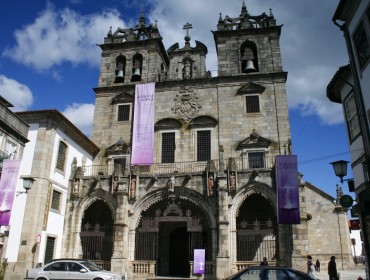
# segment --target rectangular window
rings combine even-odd
[[[62,196],[61,192],[54,190],[53,189],[52,198],[51,205],[51,209],[57,210],[58,211],[60,210],[61,200],[61,196]]]
[[[169,132],[171,133],[162,133],[162,149],[161,162],[164,163],[173,163],[175,160],[175,151],[176,147],[175,142],[175,133],[173,132]]]
[[[360,132],[360,130],[358,114],[357,110],[355,97],[353,93],[351,93],[351,94],[344,102],[344,107],[347,125],[349,137],[349,141],[355,138]]]
[[[197,161],[206,161],[211,160],[211,131],[207,130],[203,131],[197,131]]]
[[[44,264],[48,263],[48,262],[54,258],[54,250],[56,238],[48,236],[46,242],[45,255],[44,260]]]
[[[59,145],[57,160],[56,169],[57,169],[64,172],[65,165],[67,153],[67,146],[64,142],[60,142]]]
[[[364,24],[362,21],[354,33],[353,38],[360,67],[363,67],[364,65],[368,60],[370,56],[370,51],[368,38],[365,29]]]
[[[248,154],[248,158],[249,168],[264,168],[265,166],[265,157],[264,152],[249,152]]]
[[[5,152],[8,156],[8,159],[16,159],[17,148],[17,144],[14,143],[8,140],[7,139],[5,148]]]
[[[129,104],[120,104],[122,105],[118,105],[118,108],[117,121],[130,121],[131,111],[131,105]]]
[[[256,113],[260,112],[259,96],[257,95],[247,95],[249,96],[245,96],[246,106],[246,113]]]

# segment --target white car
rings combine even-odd
[[[124,280],[125,276],[102,269],[95,264],[87,260],[75,259],[57,259],[50,262],[42,267],[28,270],[25,279],[43,280],[64,279],[70,279],[77,280],[81,279],[100,280]]]

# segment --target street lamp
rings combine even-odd
[[[343,184],[343,176],[344,178],[347,174],[347,167],[348,161],[342,160],[338,160],[340,161],[331,162],[332,165],[334,169],[335,175],[340,178],[341,183]]]
[[[17,192],[17,196],[24,193],[27,194],[28,192],[32,187],[33,183],[36,180],[31,177],[28,177],[24,176],[20,178],[23,179],[23,189],[24,187],[25,191],[19,191]]]

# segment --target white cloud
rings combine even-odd
[[[85,63],[97,67],[100,62],[100,51],[96,44],[101,42],[108,32],[110,25],[123,26],[123,21],[119,19],[119,13],[115,10],[106,10],[99,14],[82,15],[70,9],[56,10],[50,3],[47,7],[32,24],[25,26],[21,29],[15,32],[16,44],[14,47],[5,49],[3,55],[40,71],[48,69],[65,62],[73,64]]]
[[[13,111],[22,111],[26,110],[31,106],[33,102],[33,98],[31,90],[27,86],[20,83],[13,79],[8,78],[4,75],[0,75],[0,95],[10,102],[14,107],[9,108]]]
[[[91,132],[93,120],[94,110],[94,104],[79,104],[75,103],[70,106],[67,107],[62,113],[77,127],[85,134],[88,136],[91,136]]]

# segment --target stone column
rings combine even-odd
[[[230,240],[228,214],[228,203],[227,180],[225,173],[219,173],[217,177],[218,179],[218,202],[219,206],[218,219],[218,244],[216,260],[216,279],[226,279],[229,275],[229,270],[230,260],[229,247],[230,249],[229,240]]]
[[[111,259],[111,270],[115,272],[124,273],[126,272],[126,262],[128,258],[128,249],[126,248],[128,245],[128,191],[127,187],[129,182],[125,181],[119,181],[119,188],[115,195],[116,195],[117,206],[116,211],[114,229],[115,240],[114,241],[114,250],[113,255]]]

